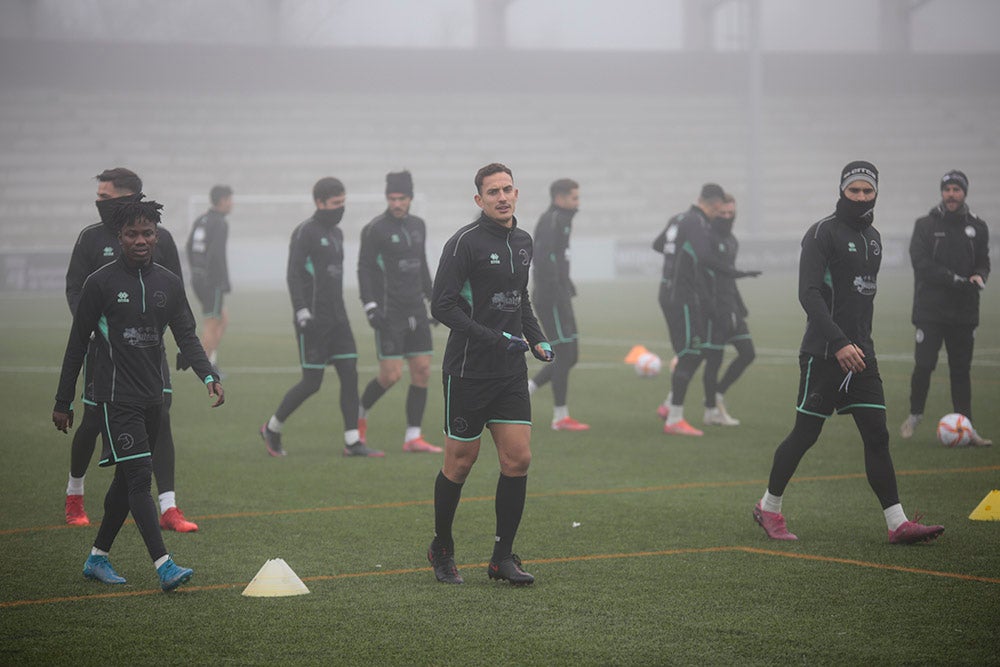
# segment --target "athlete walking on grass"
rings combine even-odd
[[[527,474],[530,462],[531,407],[527,389],[527,366],[523,355],[530,350],[535,357],[548,363],[555,357],[534,316],[527,291],[529,268],[532,258],[532,238],[520,228],[514,215],[518,195],[509,167],[494,162],[477,171],[475,203],[483,210],[479,219],[463,227],[445,244],[434,282],[431,314],[451,330],[443,359],[445,459],[434,486],[434,537],[427,553],[437,579],[448,584],[464,583],[455,563],[452,527],[463,485],[479,455],[483,428],[489,428],[497,450],[501,470],[495,496],[496,530],[494,548],[487,571],[488,577],[519,585],[532,584],[535,578],[524,570],[512,547],[525,505]]]
[[[169,325],[178,346],[207,387],[215,408],[224,403],[223,386],[212,376],[212,368],[195,334],[195,325],[180,277],[153,261],[161,206],[157,203],[133,201],[117,206],[112,218],[119,231],[120,257],[92,273],[83,284],[66,348],[52,418],[55,428],[65,433],[73,424],[72,398],[79,373],[91,347],[93,408],[99,413],[104,446],[99,465],[116,467],[104,503],[104,516],[83,571],[84,577],[110,584],[126,584],[107,559],[115,539],[129,513],[133,517],[158,574],[162,590],[169,591],[190,579],[194,570],[177,566],[166,551],[150,491],[153,453],[156,447],[164,398],[163,334]]]
[[[799,299],[808,319],[800,350],[800,380],[794,428],[774,453],[767,491],[753,509],[753,517],[772,540],[797,540],[788,530],[781,511],[784,491],[803,455],[818,439],[826,419],[835,412],[852,416],[863,441],[866,476],[882,507],[891,544],[908,544],[931,541],[945,531],[941,525],[924,525],[907,519],[899,500],[896,479],[890,452],[882,382],[871,337],[874,299],[882,254],[881,234],[872,226],[878,186],[878,170],[869,162],[853,161],[842,170],[836,212],[812,225],[803,238],[799,270]]]
[[[535,258],[533,262],[533,294],[534,309],[546,335],[557,356],[553,363],[544,366],[528,383],[529,395],[551,381],[554,400],[554,411],[551,428],[558,431],[586,431],[591,427],[570,416],[567,401],[569,375],[578,358],[578,331],[572,304],[576,289],[570,277],[570,249],[569,244],[573,219],[579,206],[579,186],[576,181],[564,178],[554,181],[550,187],[551,205],[538,221],[533,238]]]
[[[274,414],[261,427],[259,431],[269,454],[274,457],[285,456],[281,435],[286,421],[301,404],[320,389],[327,365],[333,365],[340,381],[340,406],[344,427],[344,456],[383,457],[383,451],[368,448],[358,429],[359,402],[356,346],[343,299],[343,266],[344,252],[343,233],[339,226],[345,210],[346,191],[341,181],[331,177],[321,178],[314,186],[312,195],[317,209],[311,217],[296,227],[291,238],[287,268],[287,279],[302,370],[302,379],[286,393]]]
[[[408,362],[410,379],[405,408],[407,424],[403,440],[403,452],[441,453],[442,449],[424,440],[421,429],[427,399],[432,347],[432,340],[425,302],[431,296],[432,284],[425,251],[426,229],[424,220],[409,213],[413,195],[412,177],[408,171],[388,173],[386,180],[387,210],[362,228],[358,264],[359,293],[368,322],[375,331],[376,349],[379,361],[377,377],[371,380],[362,393],[358,423],[361,437],[366,437],[368,413],[383,394],[401,379],[404,359]]]
[[[137,173],[122,167],[104,170],[97,178],[96,205],[101,221],[82,229],[74,246],[66,276],[66,294],[71,314],[75,315],[85,281],[90,274],[117,258],[121,252],[115,217],[117,210],[125,204],[143,199],[142,182]],[[93,361],[88,361],[84,368],[83,414],[71,443],[71,464],[65,499],[65,519],[69,525],[90,525],[84,506],[85,477],[101,428],[101,420],[96,410],[92,392]],[[182,532],[195,532],[199,525],[187,519],[176,504],[175,479],[175,451],[170,418],[172,391],[169,368],[164,351],[163,366],[163,404],[160,414],[161,423],[158,430],[158,445],[152,460],[153,472],[157,486],[161,529]],[[168,230],[158,225],[153,260],[178,276],[183,276],[176,244]]]

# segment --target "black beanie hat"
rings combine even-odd
[[[842,193],[850,183],[859,180],[867,182],[874,188],[877,194],[878,188],[878,170],[872,163],[858,160],[848,163],[842,170],[840,185],[839,190]]]
[[[952,184],[957,185],[967,194],[969,184],[967,176],[961,170],[950,170],[941,178],[941,189],[943,190],[946,185]]]
[[[391,172],[386,175],[386,187],[385,194],[388,195],[393,193],[402,194],[411,198],[413,197],[413,187],[412,178],[410,172],[404,170],[400,172]]]

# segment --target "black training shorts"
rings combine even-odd
[[[874,357],[864,359],[867,367],[859,373],[846,374],[840,368],[838,361],[834,358],[824,359],[807,354],[800,354],[800,382],[796,408],[798,412],[824,418],[831,416],[835,411],[839,414],[848,413],[857,408],[869,408],[885,410],[885,402],[882,380],[879,373],[877,362]]]
[[[449,438],[460,441],[473,441],[480,438],[484,427],[492,423],[531,424],[531,406],[527,388],[527,375],[521,374],[497,378],[464,378],[443,374],[445,408],[444,433]]]
[[[159,429],[161,404],[141,405],[117,403],[99,403],[96,407],[100,418],[103,444],[102,453],[99,465],[103,467],[114,465],[121,462],[151,456]]]

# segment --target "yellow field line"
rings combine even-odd
[[[720,553],[745,553],[755,555],[791,558],[831,564],[838,564],[880,570],[946,578],[990,584],[1000,584],[1000,579],[954,572],[946,572],[818,555],[795,553],[744,546],[718,546],[699,548],[682,548],[663,550],[593,554],[563,557],[532,559],[531,565],[566,563],[576,563],[600,560],[610,560]],[[157,588],[134,591],[111,592],[86,595],[8,601],[0,603],[0,609],[7,608],[162,594]],[[310,576],[301,578],[303,582],[331,581],[391,575],[405,575],[431,572],[431,567],[422,567]],[[200,586],[188,586],[170,595],[187,595],[195,592],[245,588],[249,582]],[[461,570],[486,569],[487,562],[460,565]]]
[[[693,482],[640,487],[625,487],[605,489],[575,489],[547,492],[528,493],[529,498],[543,498],[661,492],[666,491],[749,486],[763,486],[767,484],[767,479],[711,482]],[[247,518],[299,514],[399,508],[432,505],[433,499],[429,499],[354,505],[239,512],[194,516],[190,519],[199,521],[237,518]],[[946,469],[910,470],[896,471],[896,476],[911,476],[991,472],[1000,470],[1000,465]],[[849,474],[806,476],[795,478],[794,482],[840,481],[866,478],[865,473],[849,473]],[[0,536],[46,531],[80,528],[63,524],[18,528],[0,530]],[[462,498],[461,502],[494,502],[494,496],[473,496]],[[96,527],[100,522],[96,522],[90,527]]]

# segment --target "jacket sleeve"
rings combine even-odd
[[[420,246],[420,256],[422,263],[421,280],[423,287],[424,299],[430,299],[433,292],[433,282],[430,273],[426,253],[426,227],[424,224],[421,236],[422,240]]]
[[[527,289],[522,295],[521,306],[521,319],[522,333],[525,338],[532,347],[537,344],[547,340],[533,312]]]
[[[929,227],[925,222],[926,219],[918,219],[915,223],[909,249],[911,261],[914,271],[920,279],[931,285],[951,287],[955,284],[954,279],[956,274],[944,264],[933,259],[933,242]]]
[[[553,226],[552,235],[552,257],[555,264],[557,283],[560,295],[571,297],[575,295],[575,289],[570,278],[569,243],[571,229],[569,225],[558,224]],[[558,222],[558,216],[554,221]]]
[[[73,248],[66,276],[66,286],[65,291],[71,315],[75,315],[83,286],[88,275],[92,272],[86,256],[85,246],[85,237],[86,229],[79,236]]]
[[[501,332],[484,326],[473,320],[460,305],[460,301],[463,297],[462,293],[471,272],[472,256],[467,244],[459,243],[457,238],[453,237],[444,247],[433,284],[431,311],[433,317],[455,332],[488,342],[497,343],[502,336]]]
[[[196,324],[181,282],[178,286],[178,293],[177,305],[168,324],[170,328],[175,341],[184,358],[203,382],[207,382],[209,377],[216,382],[220,379],[213,375],[214,370],[196,334]]]
[[[307,268],[307,262],[309,258],[309,249],[304,229],[304,225],[300,225],[292,234],[289,251],[286,278],[293,310],[293,314],[304,308],[310,309],[314,306],[306,300],[306,287],[312,279]]]
[[[228,236],[228,223],[222,218],[208,228],[209,237],[207,247],[207,258],[210,284],[219,288],[224,292],[230,292],[227,261],[226,248]]]
[[[101,316],[101,293],[96,281],[85,281],[80,292],[64,355],[56,397],[54,410],[65,413],[71,410],[76,384],[91,338]]]
[[[985,282],[988,278],[991,268],[989,256],[989,234],[987,225],[983,221],[979,220],[978,231],[974,248],[974,275],[978,275],[982,277]]]
[[[173,237],[167,229],[160,227],[158,229],[158,237],[159,263],[166,268],[175,274],[183,280],[183,273],[176,244]]]
[[[824,289],[829,289],[826,283],[826,275],[828,263],[827,249],[822,236],[818,236],[812,228],[803,239],[799,267],[799,301],[807,316],[809,322],[815,324],[822,337],[829,342],[834,352],[849,344],[851,341],[834,321],[828,305],[823,297]]]
[[[372,222],[362,229],[358,261],[358,272],[359,294],[362,304],[377,303],[383,307],[387,304],[381,303],[384,292],[384,275],[378,263],[379,250],[375,241],[375,235]]]

